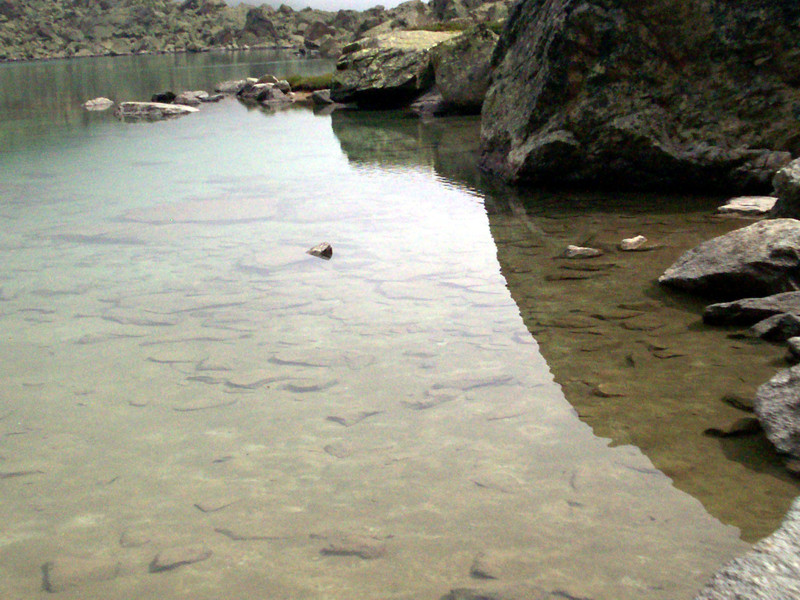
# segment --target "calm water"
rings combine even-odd
[[[569,386],[587,372],[624,382],[610,350],[608,366],[595,358],[568,360],[606,332],[548,327],[576,292],[553,275],[552,252],[580,228],[602,238],[619,233],[609,216],[582,209],[564,219],[543,200],[488,191],[471,168],[475,121],[460,119],[424,124],[395,115],[316,115],[304,108],[274,113],[248,109],[230,99],[178,120],[149,124],[121,124],[109,114],[83,114],[79,102],[97,95],[140,100],[161,89],[208,88],[216,81],[253,74],[326,71],[330,64],[284,61],[268,54],[226,54],[1,65],[0,238],[0,302],[2,398],[0,402],[0,597],[16,600],[49,596],[46,586],[64,598],[438,599],[456,587],[505,592],[509,598],[576,597],[598,600],[689,598],[719,564],[748,547],[739,534],[753,524],[741,512],[712,507],[719,494],[696,492],[684,467],[668,472],[634,430],[597,409],[593,421]],[[753,493],[776,498],[764,521],[773,527],[794,489],[769,463]],[[678,247],[688,220],[673,214],[645,215]],[[333,260],[325,261],[304,254],[321,240],[333,243]],[[714,443],[697,463],[732,464]],[[662,317],[696,319],[691,307],[673,306]],[[616,397],[629,413],[632,393]],[[707,229],[732,227],[699,219]]]

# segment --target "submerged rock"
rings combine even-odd
[[[759,387],[755,399],[754,406],[755,412],[770,442],[781,452],[796,460],[800,459],[800,365],[781,371],[766,383]]]
[[[42,567],[42,588],[46,591],[52,593],[62,592],[91,583],[111,580],[117,577],[121,571],[120,563],[108,560],[71,557],[64,556],[46,563]]]
[[[181,116],[193,113],[198,112],[198,108],[182,105],[170,104],[155,102],[122,102],[115,110],[115,115],[126,121],[140,121],[138,120],[150,121]]]
[[[148,568],[150,573],[156,573],[173,570],[188,565],[206,560],[211,557],[212,552],[202,547],[188,546],[167,549],[157,554],[150,563]]]
[[[385,108],[395,107],[407,104],[434,85],[434,74],[429,50],[437,44],[454,37],[455,33],[423,31],[395,31],[359,41],[345,47],[337,64],[331,86],[331,98],[337,103],[356,103],[362,106]]]
[[[723,298],[747,298],[775,294],[800,288],[800,221],[792,219],[778,219],[759,222],[705,242],[681,256],[659,279],[659,283],[699,294]]]
[[[791,598],[800,598],[800,497],[794,501],[781,526],[776,532],[759,542],[745,555],[732,561],[720,569],[694,599],[696,600],[754,600],[758,599],[771,600],[787,600]]]
[[[708,324],[715,325],[752,325],[774,315],[785,313],[800,314],[800,292],[786,292],[765,297],[750,298],[715,304],[707,306],[703,314],[703,321]]]
[[[637,0],[522,0],[513,6],[493,59],[495,67],[482,115],[481,165],[486,169],[517,182],[592,183],[631,188],[736,189],[768,189],[773,173],[798,153],[795,108],[800,102],[797,21],[800,16],[800,4],[779,0],[762,0],[755,9],[751,4],[721,0],[687,3],[681,0],[660,0],[643,4]]]

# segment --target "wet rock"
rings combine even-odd
[[[718,428],[714,427],[705,430],[704,434],[711,437],[726,438],[743,437],[756,434],[762,430],[758,419],[750,417],[741,418],[726,426]]]
[[[62,592],[94,582],[108,581],[117,577],[121,571],[120,563],[104,559],[90,559],[64,556],[46,563],[42,567],[42,588],[46,591],[52,593]]]
[[[367,107],[388,108],[406,105],[434,84],[434,74],[430,57],[430,49],[437,44],[453,37],[453,33],[422,31],[396,31],[376,36],[344,48],[338,61],[331,86],[331,97],[335,102],[352,103]]]
[[[115,115],[124,121],[152,121],[181,116],[198,112],[197,108],[181,105],[169,104],[153,102],[123,102],[115,109]]]
[[[320,550],[321,554],[327,556],[354,556],[366,560],[373,560],[383,557],[386,553],[386,544],[384,540],[369,536],[354,535],[348,534],[334,534],[326,537],[327,543],[325,547]]]
[[[696,597],[695,600],[712,600],[759,599],[770,600],[800,598],[800,497],[794,502],[777,531],[759,542],[746,554],[728,563],[718,571]]]
[[[658,280],[661,284],[704,295],[731,299],[764,296],[800,289],[800,221],[792,219],[776,219],[762,221],[705,242],[681,256]]]
[[[186,546],[167,549],[160,552],[156,555],[150,563],[148,569],[150,573],[156,573],[168,571],[199,562],[204,561],[211,557],[212,552],[202,547],[192,546]]]
[[[516,182],[603,184],[615,187],[767,190],[774,172],[792,159],[785,142],[797,133],[794,106],[800,101],[795,26],[800,6],[780,0],[766,0],[755,12],[750,5],[719,0],[689,3],[678,0],[651,1],[642,13],[642,4],[633,0],[598,2],[591,0],[523,0],[514,4],[492,60],[495,67],[482,114],[481,166]]]
[[[332,257],[333,250],[331,244],[327,242],[323,242],[309,249],[307,253],[314,256],[328,260]]]
[[[108,109],[112,107],[114,103],[113,101],[107,98],[103,97],[99,97],[92,99],[88,100],[82,105],[84,109],[91,111],[103,111]]]
[[[773,208],[776,203],[777,198],[773,196],[743,196],[729,199],[726,203],[718,208],[717,212],[721,214],[732,215],[755,216],[767,215]]]
[[[778,199],[773,208],[770,214],[771,217],[781,217],[800,218],[800,159],[796,159],[778,171],[773,179],[773,183]]]
[[[310,97],[312,103],[316,106],[325,106],[330,105],[334,103],[330,96],[330,89],[324,90],[317,90],[313,92]]]
[[[800,317],[794,314],[782,314],[774,315],[754,325],[750,330],[753,335],[769,341],[778,342],[782,342],[792,337],[800,335]]]
[[[244,88],[249,83],[254,83],[257,81],[251,78],[249,79],[231,80],[217,83],[215,87],[215,91],[225,94],[236,94]]]
[[[573,245],[569,245],[565,250],[561,256],[563,258],[573,259],[594,258],[602,255],[603,251],[598,249]]]
[[[499,36],[482,24],[451,40],[444,42],[434,47],[430,53],[435,74],[435,82],[445,104],[450,109],[456,112],[475,114],[479,114],[489,85],[491,73],[491,56]]]
[[[647,242],[647,238],[642,235],[638,235],[631,238],[623,239],[620,243],[618,248],[622,251],[633,251],[642,249]]]
[[[289,104],[293,101],[292,97],[283,92],[276,83],[256,83],[254,84],[248,83],[237,93],[237,97],[243,102],[258,103],[264,105],[276,105]]]
[[[774,315],[785,313],[800,314],[800,292],[786,292],[779,294],[757,298],[747,298],[730,302],[713,304],[706,307],[703,314],[703,321],[708,324],[715,325],[751,325]]]
[[[208,92],[201,90],[197,90],[193,91],[184,91],[174,97],[171,103],[189,106],[198,106],[207,99],[209,96]]]
[[[779,452],[783,453],[796,460],[800,460],[800,365],[781,371],[766,383],[758,388],[754,403],[755,412],[767,437]]]

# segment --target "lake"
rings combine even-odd
[[[718,199],[521,192],[485,179],[474,167],[479,121],[463,117],[424,122],[399,112],[318,114],[302,106],[276,112],[245,107],[231,97],[178,120],[133,124],[79,108],[85,99],[144,100],[164,89],[211,89],[216,81],[253,75],[327,72],[332,64],[263,52],[88,59],[0,65],[0,244],[4,258],[0,278],[2,400],[0,407],[0,597],[94,598],[439,599],[465,588],[505,598],[689,599],[717,567],[776,526],[798,489],[761,436],[720,440],[702,433],[743,415],[719,399],[726,394],[747,396],[781,365],[783,351],[699,326],[700,304],[658,291],[653,281],[679,254],[701,240],[744,224],[712,216]],[[608,251],[596,262],[558,259],[567,243],[590,242]],[[652,252],[615,252],[619,239],[640,233],[651,239]],[[334,246],[329,262],[305,253],[323,240]],[[449,598],[475,598],[462,590]]]

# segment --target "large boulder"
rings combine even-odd
[[[703,295],[724,299],[758,297],[800,289],[800,221],[793,219],[776,219],[758,222],[705,242],[681,256],[659,279],[660,283]]]
[[[446,104],[456,111],[479,114],[489,85],[491,73],[490,64],[492,54],[499,36],[485,26],[480,25],[451,40],[438,44],[432,51],[432,59],[434,68],[436,85]]]
[[[331,85],[331,98],[337,103],[356,103],[362,106],[381,108],[387,108],[405,105],[431,87],[434,81],[434,74],[431,62],[430,51],[432,47],[455,36],[449,32],[413,31],[396,31],[360,40],[345,47],[338,61]]]
[[[796,218],[800,217],[800,158],[793,161],[778,171],[773,180],[773,185],[778,199],[771,211],[771,216],[776,217],[787,217]]]
[[[707,306],[703,314],[703,321],[708,324],[717,325],[752,325],[773,316],[788,313],[800,315],[800,292],[788,292],[765,297],[740,299],[731,302],[719,303]]]
[[[695,600],[787,600],[791,598],[800,598],[800,497],[792,505],[779,529],[753,546],[751,550],[743,556],[735,559],[721,568],[695,598]]]
[[[795,107],[800,105],[800,36],[796,35],[800,3],[783,0],[760,0],[756,3],[707,0],[524,0],[514,5],[493,58],[495,69],[483,111],[481,157],[482,167],[514,181],[601,184],[631,188],[675,188],[733,190],[766,190],[774,173],[800,151],[800,138],[797,134]]]
[[[779,452],[786,454],[795,461],[800,461],[800,365],[781,371],[758,389],[754,403],[755,412],[767,437]]]

